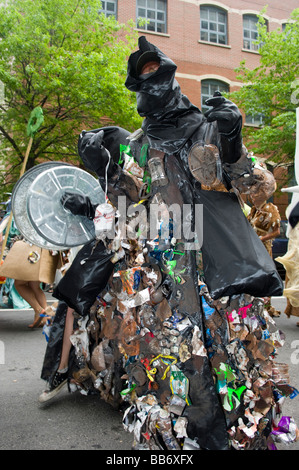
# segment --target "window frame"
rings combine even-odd
[[[230,91],[230,86],[226,81],[215,78],[205,78],[201,80],[201,109],[202,113],[204,113],[210,109],[212,108],[204,104],[203,98],[204,96],[204,100],[208,99],[213,97],[214,92],[217,90],[221,92],[226,92],[226,93]],[[205,84],[209,84],[209,94],[203,93],[203,89],[202,89]],[[210,92],[210,87],[214,85],[215,87],[218,83],[223,85],[222,89],[217,88]]]
[[[244,125],[258,128],[263,127],[265,124],[265,115],[262,113],[254,114],[247,113],[245,116]]]
[[[106,17],[113,16],[117,21],[118,11],[118,0],[101,0],[102,7],[99,11],[99,13],[103,13]],[[107,3],[114,3],[115,7],[115,14],[113,13],[109,13],[109,12],[106,7],[107,7]],[[103,4],[105,4],[105,6],[103,9]]]
[[[220,7],[212,5],[200,5],[199,14],[200,12],[200,40],[214,45],[227,46],[228,44],[228,15],[226,10]],[[225,22],[220,22],[218,15],[223,14],[225,18]],[[216,20],[209,19],[211,14],[212,16],[212,13],[216,13]],[[220,42],[219,37],[224,35],[225,39],[225,42]],[[218,30],[220,25],[224,25],[224,32]],[[207,18],[203,18],[203,12],[207,10]],[[210,28],[211,24],[217,25],[214,30]],[[211,40],[211,35],[215,35],[216,41]],[[206,28],[203,27],[203,23],[208,23],[208,27]],[[203,34],[207,34],[207,39],[203,37]]]
[[[136,24],[137,28],[145,31],[151,33],[163,34],[167,34],[168,28],[168,0],[136,0]],[[158,9],[158,1],[165,3],[165,10]],[[142,25],[138,24],[138,19],[143,19],[149,22]],[[158,14],[162,12],[165,17],[164,21],[158,19]],[[155,1],[155,8],[153,8],[148,6],[150,1]],[[155,18],[149,18],[148,12],[155,12]],[[145,16],[140,15],[139,12],[140,9],[145,9]],[[139,1],[144,1],[145,5],[139,5]],[[149,26],[154,24],[154,29],[149,29]],[[161,31],[158,30],[159,25],[161,25]]]
[[[257,52],[259,51],[261,44],[253,44],[258,38],[258,31],[257,27],[258,21],[258,15],[254,13],[244,13],[242,16],[243,26],[242,24],[243,36],[243,49],[244,51]],[[244,20],[252,20],[253,18],[256,20],[255,23],[256,29],[250,28],[252,27],[246,28],[245,28],[244,24]],[[256,33],[257,36],[254,40],[251,36],[252,32]],[[249,38],[245,38],[245,30],[249,32]],[[245,41],[249,42],[250,47],[246,47],[245,45]],[[268,21],[267,23],[267,29],[268,27]]]

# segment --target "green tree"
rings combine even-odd
[[[0,175],[1,188],[7,191],[17,181],[28,143],[26,130],[31,111],[38,106],[43,109],[44,121],[39,131],[35,136],[29,155],[27,169],[44,160],[60,160],[78,162],[77,151],[78,136],[83,129],[90,129],[108,125],[117,125],[133,130],[140,126],[140,118],[136,111],[135,95],[131,94],[124,86],[127,64],[127,57],[136,46],[138,36],[132,23],[120,24],[113,18],[99,14],[100,3],[93,0],[11,0],[0,8],[0,81],[3,85],[3,93],[0,100],[0,156],[2,168]]]
[[[254,115],[263,114],[265,123],[259,128],[253,128],[245,127],[243,133],[246,144],[255,154],[264,156],[277,163],[289,163],[293,161],[295,152],[296,109],[299,105],[299,50],[299,9],[295,9],[292,14],[284,30],[280,28],[274,31],[268,32],[262,13],[259,18],[258,28],[260,48],[260,65],[251,71],[246,66],[245,61],[241,62],[240,67],[236,70],[238,79],[243,82],[243,86],[237,91],[230,94],[230,98],[235,101],[246,114]]]

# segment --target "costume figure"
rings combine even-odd
[[[272,410],[278,406],[274,393],[288,395],[295,392],[290,385],[284,388],[273,382],[275,348],[283,345],[283,338],[265,309],[261,296],[282,293],[282,284],[272,261],[242,212],[238,196],[240,192],[248,191],[255,181],[253,164],[242,144],[240,113],[234,104],[218,95],[208,102],[213,107],[206,117],[183,95],[174,77],[176,66],[168,57],[142,37],[139,42],[139,50],[129,57],[126,86],[137,94],[137,110],[145,118],[142,128],[133,134],[121,128],[102,128],[80,134],[78,148],[79,154],[87,169],[95,171],[116,214],[115,233],[112,239],[104,233],[80,254],[53,293],[79,314],[78,326],[72,337],[77,368],[71,379],[73,385],[86,390],[97,390],[102,398],[116,406],[125,406],[124,427],[134,434],[133,448],[165,450],[196,449],[263,449],[274,446]],[[101,260],[106,257],[97,298],[85,295],[90,284],[89,254],[93,255],[97,249]],[[67,210],[96,219],[97,210],[86,197],[67,194],[61,199]],[[45,379],[52,374],[51,357],[63,328],[63,312],[61,307],[58,321],[53,323],[53,345],[49,346],[42,375]],[[143,218],[135,218],[134,210],[142,207],[148,216],[154,203],[158,208],[154,236],[142,226]],[[163,217],[174,203],[181,216],[186,208],[187,230],[177,233],[176,217]],[[199,237],[196,229],[196,204],[203,205],[203,249],[198,249]],[[120,196],[125,196],[126,219],[122,220],[118,202]],[[120,165],[119,143],[126,150],[125,162]],[[203,279],[199,275],[198,254],[203,256]],[[212,188],[222,186],[222,191],[203,191],[201,183]],[[232,239],[231,226],[237,227],[236,240]],[[126,237],[121,236],[121,223],[126,225]],[[73,292],[71,282],[76,277],[77,292]]]
[[[290,212],[289,219],[290,228],[289,233],[288,252],[283,256],[276,259],[285,266],[286,272],[284,295],[287,299],[287,306],[285,310],[285,313],[288,317],[293,316],[299,317],[299,241],[299,203],[297,203]],[[299,326],[299,322],[297,322],[297,326]]]
[[[258,235],[263,242],[270,256],[272,257],[272,249],[273,239],[279,235],[280,231],[280,220],[281,220],[279,212],[276,206],[272,203],[266,201],[259,207],[253,206],[249,215],[248,219],[252,225]],[[271,237],[267,238],[266,235],[270,235]]]
[[[250,198],[253,205],[248,216],[248,220],[264,245],[270,256],[272,259],[272,248],[273,240],[280,235],[280,224],[281,218],[277,207],[272,203],[266,201],[273,195],[276,189],[276,183],[273,174],[269,171],[262,168],[256,168],[256,183],[250,188]],[[271,304],[271,300],[270,297],[266,304],[266,308],[272,317],[276,317],[280,316],[280,312],[275,309]]]
[[[272,257],[272,247],[273,239],[280,235],[280,224],[281,218],[277,207],[272,203],[266,201],[273,195],[276,189],[276,183],[273,174],[267,170],[261,168],[256,170],[256,183],[251,187],[250,194],[250,198],[253,205],[248,218],[255,231],[264,244],[270,256]]]

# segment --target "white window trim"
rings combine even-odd
[[[176,72],[176,77],[184,79],[189,79],[194,80],[198,82],[200,82],[203,80],[214,80],[221,81],[227,84],[231,87],[241,87],[243,84],[241,82],[237,82],[229,79],[226,77],[215,74],[198,75]]]

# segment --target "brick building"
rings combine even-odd
[[[207,98],[213,95],[215,89],[233,91],[242,85],[236,79],[235,68],[240,65],[241,60],[246,60],[246,67],[253,68],[259,65],[259,57],[258,46],[253,42],[257,37],[256,25],[258,16],[267,3],[268,7],[264,15],[269,31],[284,27],[294,9],[298,7],[298,0],[289,0],[285,3],[278,0],[254,0],[250,1],[240,0],[207,1],[201,0],[108,0],[102,2],[102,9],[106,15],[112,14],[121,22],[125,22],[131,19],[135,20],[140,35],[145,34],[149,41],[153,43],[169,56],[178,66],[176,76],[182,90],[194,104],[204,111],[205,107],[204,103]],[[278,205],[283,219],[285,209],[288,203],[288,194],[278,191],[273,201]],[[260,116],[244,116],[244,125],[258,126],[260,122]],[[138,18],[145,18],[148,23],[142,26],[138,26]],[[285,175],[281,169],[279,174],[275,175],[278,180]]]

